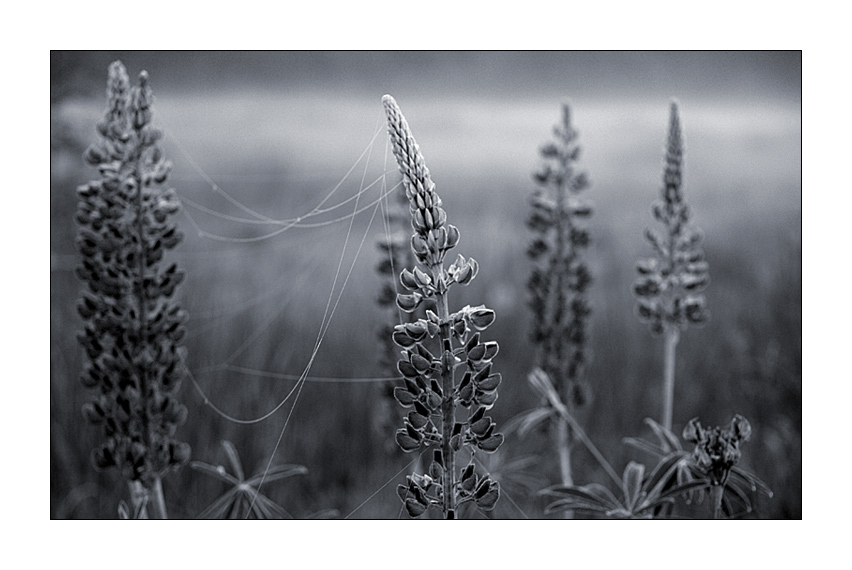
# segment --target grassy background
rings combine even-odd
[[[79,408],[91,397],[76,381],[83,362],[74,336],[81,323],[74,306],[81,288],[74,274],[74,188],[95,175],[79,159],[102,112],[106,65],[121,56],[132,75],[145,67],[151,74],[155,98],[155,123],[166,131],[165,153],[176,163],[171,181],[180,195],[224,213],[246,217],[210,187],[207,176],[232,197],[272,218],[295,217],[311,209],[346,173],[378,130],[365,179],[378,177],[387,161],[380,95],[394,93],[419,142],[449,216],[463,236],[457,251],[480,261],[480,275],[469,287],[452,290],[452,305],[485,303],[499,315],[488,335],[502,345],[495,364],[505,378],[493,414],[499,426],[537,402],[524,381],[532,362],[524,284],[527,274],[525,214],[539,145],[547,140],[563,96],[570,95],[593,203],[591,383],[594,399],[581,416],[589,434],[619,472],[630,459],[648,460],[620,443],[624,436],[649,436],[642,419],[660,416],[662,347],[633,316],[634,260],[649,253],[641,232],[652,223],[649,208],[659,189],[669,97],[679,97],[686,140],[685,193],[704,235],[712,282],[706,293],[713,318],[705,328],[686,331],[679,345],[674,420],[676,432],[695,415],[705,424],[724,424],[737,412],[749,418],[755,433],[744,449],[744,464],[767,482],[776,497],[760,501],[758,517],[801,518],[801,120],[793,55],[782,58],[793,74],[771,73],[777,55],[749,58],[648,54],[640,59],[628,54],[610,72],[587,77],[603,55],[562,54],[571,74],[550,67],[557,55],[494,54],[492,58],[366,54],[352,66],[340,54],[275,54],[252,59],[195,55],[58,53],[52,63],[51,148],[51,517],[56,518],[112,518],[125,489],[114,473],[95,473],[88,458],[100,435],[83,421]],[[298,375],[305,368],[318,333],[349,224],[345,221],[317,229],[293,229],[266,240],[246,244],[202,238],[184,214],[179,221],[187,237],[172,256],[188,274],[179,294],[189,313],[188,364],[211,402],[232,416],[251,419],[273,409],[295,383],[231,371],[203,369],[223,364]],[[393,478],[412,459],[393,448],[377,383],[307,383],[288,419],[290,404],[262,423],[246,426],[229,423],[210,409],[187,378],[180,391],[190,419],[177,433],[193,447],[193,459],[215,464],[225,461],[219,443],[224,438],[236,444],[248,473],[263,469],[287,420],[287,428],[273,461],[306,465],[309,475],[264,487],[264,492],[299,518],[326,508],[357,518],[396,518],[400,511]],[[386,316],[377,306],[380,218],[367,229],[371,210],[356,216],[343,265],[345,276],[361,237],[367,237],[311,371],[312,376],[355,377],[384,376],[374,335]],[[511,436],[491,465],[511,500],[501,499],[495,517],[542,517],[544,502],[534,491],[556,481],[556,465],[540,434],[521,440]],[[224,490],[219,484],[187,468],[163,481],[171,516],[193,518]],[[222,220],[186,207],[194,222],[210,233],[242,238],[263,234],[259,227]],[[607,481],[590,456],[577,450],[577,482]],[[335,203],[356,193],[365,167],[361,163],[329,203]],[[439,78],[425,90],[411,82],[427,73]],[[496,77],[502,87],[478,91],[480,82]],[[203,71],[220,66],[219,83]],[[405,71],[385,76],[392,64]]]

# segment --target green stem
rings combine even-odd
[[[582,428],[579,424],[573,417],[565,404],[561,402],[555,392],[552,389],[548,394],[549,401],[554,408],[573,430],[578,439],[580,440],[616,484],[620,487],[622,484],[622,479],[587,436]]]
[[[672,326],[667,326],[665,330],[664,351],[664,376],[662,425],[670,432],[672,425],[675,375],[675,359],[676,349],[679,339],[679,333],[678,329]]]
[[[561,483],[565,486],[573,486],[573,480],[571,462],[571,443],[570,438],[569,425],[567,421],[564,417],[560,416],[555,423],[555,433],[557,452],[559,460]],[[573,519],[573,511],[568,510],[563,512],[563,518],[568,519]]]
[[[712,518],[716,520],[723,518],[722,507],[722,500],[724,489],[724,485],[711,485],[710,496],[711,500],[710,503],[712,510]]]
[[[451,445],[452,432],[455,424],[454,365],[454,358],[452,354],[452,340],[450,328],[447,294],[438,292],[437,297],[437,308],[440,325],[440,338],[442,350],[441,361],[441,385],[443,393],[442,404],[442,455],[444,466],[442,479],[443,495],[443,513],[444,519],[455,519],[455,453]],[[433,281],[438,283],[444,268],[440,265],[433,268]]]

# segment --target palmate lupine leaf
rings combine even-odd
[[[648,477],[644,477],[645,469],[644,465],[631,461],[625,469],[622,479],[622,498],[618,499],[604,486],[597,484],[591,484],[583,486],[556,486],[545,489],[540,493],[560,498],[546,506],[545,513],[549,514],[570,510],[578,510],[599,513],[610,518],[658,518],[668,516],[669,512],[665,507],[673,506],[677,497],[709,487],[709,481],[705,479],[692,479],[681,484],[667,485],[668,475],[674,471],[681,458],[676,454],[672,454],[656,465]]]
[[[203,511],[197,518],[206,519],[237,518],[277,519],[286,518],[294,518],[288,511],[258,491],[260,485],[298,475],[308,474],[304,466],[287,464],[273,466],[264,472],[260,472],[246,481],[244,477],[244,471],[237,451],[231,442],[224,440],[222,444],[226,457],[237,477],[228,473],[222,465],[215,466],[197,461],[192,462],[190,468],[209,475],[232,486],[227,491]]]

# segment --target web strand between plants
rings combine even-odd
[[[266,420],[283,407],[295,393],[296,400],[306,380],[320,348],[353,270],[381,203],[380,199],[372,202],[374,206],[372,215],[333,306],[332,301],[342,269],[354,225],[355,213],[347,217],[350,221],[333,281],[314,347],[303,372],[297,377],[297,382],[286,396],[268,412],[257,418],[251,419],[240,419],[232,416],[213,404],[198,381],[192,373],[184,360],[183,362],[191,381],[207,406],[223,418],[234,423],[243,424],[253,424]],[[279,314],[280,310],[272,313],[256,328],[244,343],[221,364],[204,368],[205,371],[233,366],[233,359],[240,355]],[[359,212],[359,201],[362,194],[372,148],[376,137],[374,136],[368,148],[356,164],[360,163],[364,154],[368,155],[361,181],[361,186],[356,194],[355,212]],[[347,172],[346,179],[351,173],[354,166]],[[292,413],[291,409],[288,419]]]
[[[332,318],[339,304],[345,289],[373,223],[381,201],[374,209],[370,220],[359,244],[333,307],[329,310],[335,287],[339,278],[354,225],[354,216],[350,218],[350,222],[334,278],[321,325],[321,330],[316,342],[312,355],[303,373],[303,377],[295,384],[298,388],[293,404],[282,428],[279,437],[267,463],[263,476],[258,484],[250,506],[250,509],[254,504],[270,468],[275,455],[280,445],[287,427],[294,411],[305,382],[304,378],[308,375],[324,338],[330,326]],[[363,188],[370,157],[372,153],[372,142],[361,180],[361,188]],[[360,191],[355,202],[355,209],[357,213],[360,195]],[[375,141],[375,135],[372,140]]]
[[[323,210],[322,206],[335,194],[363,159],[372,152],[372,148],[376,139],[383,129],[379,126],[363,151],[342,178],[314,208],[306,214],[295,218],[275,220],[259,213],[235,199],[218,185],[212,179],[198,164],[179,141],[172,134],[170,138],[206,183],[210,185],[213,190],[242,211],[256,218],[256,220],[239,220],[248,223],[254,223],[258,221],[262,223],[284,225],[297,224],[303,220],[338,208],[352,199],[348,199],[343,203]],[[363,185],[358,195],[367,190]]]

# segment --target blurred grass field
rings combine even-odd
[[[724,424],[737,412],[750,420],[755,433],[744,449],[744,464],[775,491],[772,499],[759,498],[756,517],[801,518],[802,321],[801,270],[801,117],[798,105],[775,101],[725,104],[688,97],[680,99],[686,139],[685,194],[703,238],[712,281],[706,293],[712,317],[707,327],[686,331],[678,348],[674,419],[675,431],[697,415],[703,424]],[[210,186],[208,178],[231,197],[273,219],[299,216],[317,204],[369,147],[368,182],[387,168],[389,185],[397,181],[392,157],[387,157],[379,92],[282,92],[236,88],[205,93],[158,89],[156,70],[150,70],[155,97],[155,124],[165,131],[165,152],[176,165],[170,181],[181,196],[224,214],[247,217]],[[463,97],[452,99],[414,93],[397,97],[421,147],[450,219],[461,231],[460,253],[478,259],[481,273],[470,287],[453,289],[453,306],[484,303],[497,311],[497,323],[487,332],[502,348],[494,364],[504,379],[493,415],[499,426],[537,403],[525,380],[532,363],[525,281],[529,271],[525,219],[538,150],[558,118],[560,101],[525,95],[511,100]],[[275,407],[295,382],[209,367],[223,365],[297,375],[304,370],[318,334],[349,225],[348,219],[322,228],[292,229],[265,240],[245,244],[200,237],[189,217],[178,221],[187,237],[172,256],[187,275],[178,295],[190,315],[186,345],[190,369],[211,402],[231,416],[255,418]],[[581,162],[593,183],[586,196],[593,202],[591,361],[588,374],[593,400],[580,416],[589,434],[619,472],[630,459],[650,460],[620,443],[624,436],[649,436],[642,419],[660,415],[662,346],[633,315],[634,260],[649,253],[641,233],[653,223],[649,206],[659,191],[668,99],[609,100],[574,98],[573,123],[580,132]],[[194,460],[222,463],[221,439],[234,442],[250,474],[266,466],[286,420],[287,428],[273,461],[305,465],[308,475],[272,485],[263,492],[299,518],[326,508],[357,518],[397,518],[401,512],[393,478],[413,459],[387,445],[394,435],[375,428],[382,406],[377,383],[306,383],[288,420],[289,404],[266,421],[249,426],[235,425],[214,413],[187,378],[179,392],[190,416],[177,435],[192,446]],[[115,473],[95,473],[88,457],[101,435],[83,420],[80,409],[91,396],[76,380],[83,363],[75,335],[81,323],[74,306],[81,287],[75,275],[75,188],[95,175],[80,159],[104,107],[99,85],[94,96],[65,96],[51,106],[51,518],[113,518],[126,489]],[[311,371],[311,376],[353,378],[384,376],[374,335],[385,315],[375,304],[379,286],[377,242],[383,232],[379,214],[367,230],[372,208],[355,217],[343,265],[342,281],[364,234],[366,238]],[[541,518],[545,499],[535,496],[536,485],[554,484],[557,470],[543,438],[532,434],[525,440],[510,436],[493,466],[511,500],[502,500],[493,514],[499,518]],[[187,468],[163,480],[171,517],[191,519],[225,490],[214,481]],[[186,212],[206,232],[239,238],[261,235],[259,227],[220,219],[185,205]],[[590,455],[578,449],[574,476],[579,483],[606,480]],[[351,197],[358,190],[364,170],[360,162],[329,204]],[[521,473],[510,464],[528,455],[536,460]]]

